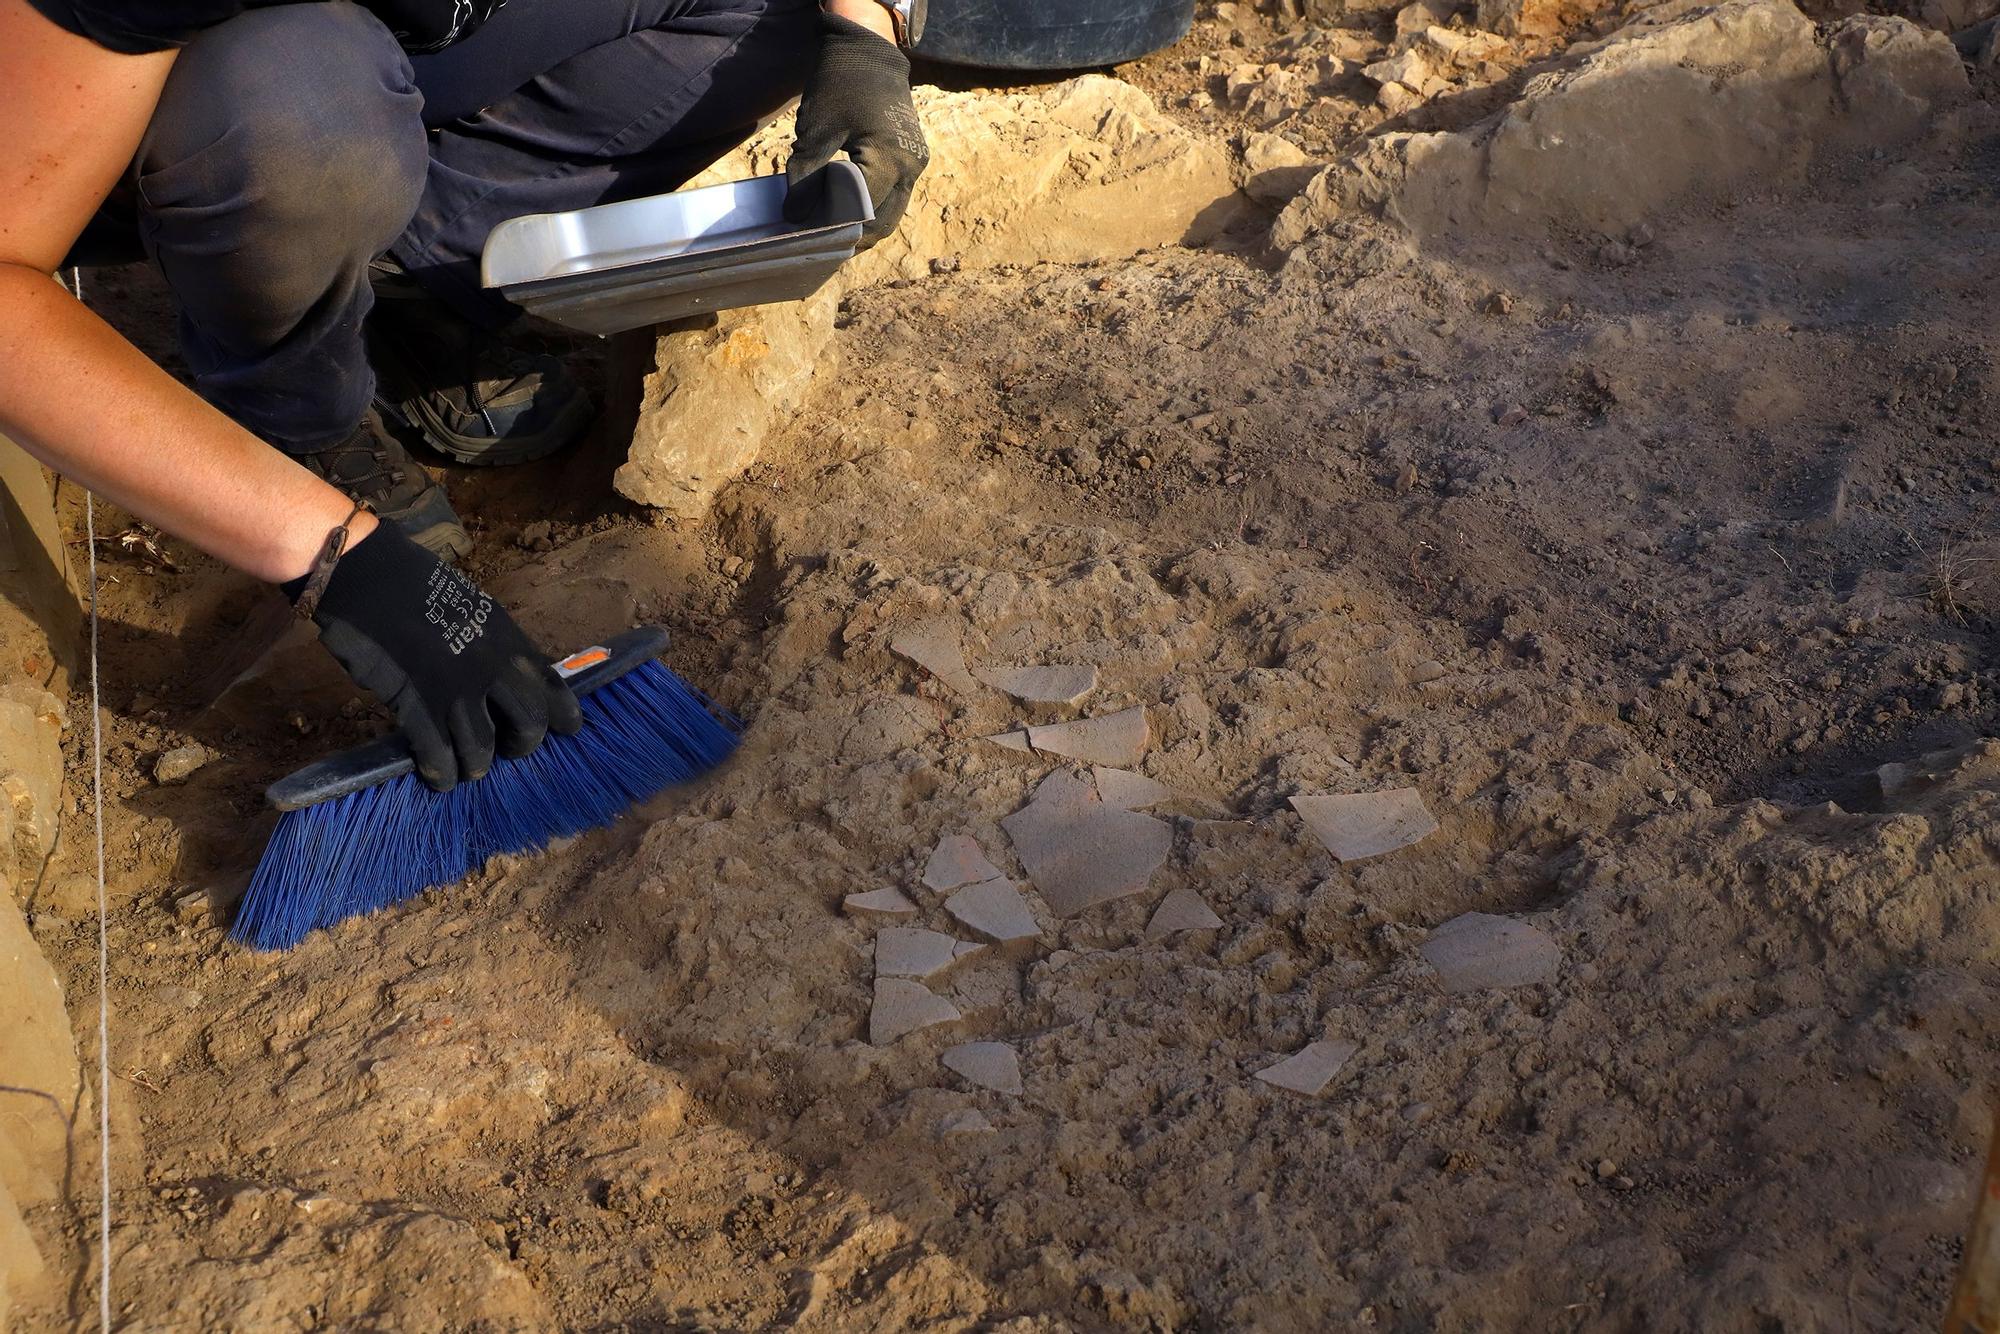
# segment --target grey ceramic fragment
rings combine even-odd
[[[910,1033],[928,1027],[957,1020],[962,1016],[951,1002],[934,994],[920,983],[902,978],[876,978],[874,985],[874,999],[870,1017],[870,1040],[875,1046],[887,1045]]]
[[[1166,858],[1172,845],[1172,828],[1156,818],[1104,805],[1090,785],[1060,770],[1043,783],[1028,806],[1001,821],[1037,889],[1058,916],[1069,916],[1103,902],[1142,891]]]
[[[891,639],[890,646],[892,652],[922,667],[951,689],[961,694],[976,695],[979,686],[966,667],[963,656],[960,623],[951,617],[931,617],[899,630]]]
[[[1033,753],[1026,731],[1018,730],[988,736],[982,739],[1004,748],[1023,753]]]
[[[971,930],[1002,943],[1039,936],[1040,930],[1025,900],[1011,882],[1003,878],[961,889],[945,902],[946,911]]]
[[[1039,666],[982,668],[977,674],[978,680],[1023,702],[1074,705],[1079,703],[1095,689],[1097,684],[1096,668],[1088,666],[1049,665]]]
[[[1420,949],[1447,993],[1540,983],[1552,980],[1560,960],[1560,949],[1548,936],[1531,924],[1511,918],[1481,913],[1466,913],[1443,924],[1432,932]]]
[[[937,1132],[940,1137],[951,1138],[994,1133],[994,1128],[988,1118],[976,1108],[963,1108],[948,1114],[938,1122]]]
[[[905,927],[886,927],[877,933],[875,940],[875,972],[877,977],[927,978],[943,971],[954,963],[980,951],[983,946],[958,940],[941,932]]]
[[[923,878],[925,886],[936,892],[943,892],[1001,877],[1002,872],[990,862],[975,839],[965,835],[951,835],[941,840],[929,858]]]
[[[1323,844],[1343,863],[1386,854],[1415,844],[1439,828],[1414,787],[1372,793],[1328,796],[1294,796],[1290,802]]]
[[[1184,930],[1214,930],[1224,925],[1192,886],[1182,884],[1170,892],[1156,910],[1147,928],[1147,936],[1156,938]]]
[[[1329,1039],[1313,1042],[1296,1054],[1255,1073],[1254,1078],[1281,1088],[1308,1096],[1318,1096],[1344,1065],[1360,1048],[1354,1041]]]
[[[1175,794],[1170,788],[1142,774],[1119,768],[1097,767],[1092,771],[1098,794],[1105,805],[1124,810],[1138,810],[1172,799]]]
[[[894,888],[883,889],[850,895],[843,900],[843,909],[848,915],[898,918],[913,915],[916,911],[916,905],[900,891]]]
[[[1084,720],[1027,728],[1028,740],[1034,750],[1087,763],[1130,768],[1143,759],[1150,741],[1150,727],[1144,707],[1134,707],[1120,712]]]
[[[940,1059],[945,1066],[976,1085],[1009,1095],[1020,1095],[1024,1087],[1017,1054],[1012,1047],[1005,1043],[987,1041],[967,1043],[945,1050]]]

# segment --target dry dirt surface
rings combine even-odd
[[[1112,262],[953,269],[848,294],[833,337],[839,366],[703,520],[660,526],[609,497],[619,431],[527,477],[453,477],[481,521],[475,567],[551,645],[589,641],[622,617],[674,627],[673,664],[749,722],[741,756],[620,825],[263,957],[227,944],[222,927],[266,831],[257,789],[286,768],[380,726],[300,656],[283,702],[204,708],[269,615],[266,596],[187,554],[110,553],[107,643],[117,1302],[130,1329],[1876,1330],[1933,1328],[1948,1299],[1991,1118],[2000,1029],[2000,779],[1996,496],[2000,496],[2000,122],[1975,91],[1894,150],[1832,145],[1783,189],[1746,184],[1653,213],[1628,232],[1423,238],[1318,189],[1284,249],[1256,228]],[[843,909],[848,896],[895,888],[909,908],[887,923],[979,942],[932,850],[965,834],[1032,912],[1034,933],[878,988],[880,914]],[[1310,29],[1244,10],[1135,72],[1177,116],[1244,147],[1219,66]],[[60,869],[27,907],[83,1018],[95,969],[85,804],[76,802]],[[1380,856],[1339,863],[1291,799],[1414,789],[1437,829]],[[26,1329],[65,1329],[91,1306],[94,1204],[37,1209],[59,1279],[22,1310]],[[1141,784],[990,736],[1142,708]],[[1281,120],[1315,156],[1385,117],[1375,85],[1341,66]],[[1164,857],[1068,917],[1029,824],[1099,837],[1068,870],[1094,874],[1157,837]],[[1001,666],[1095,668],[1081,702],[1025,704],[978,680]],[[910,661],[912,628],[955,642],[967,670]],[[207,762],[163,787],[157,757],[193,743]],[[87,729],[71,728],[71,791],[85,792]],[[1344,21],[1386,49],[1392,12]],[[932,1023],[889,1041],[884,1006]],[[1497,924],[1481,976],[1454,967]],[[1561,42],[1508,39],[1524,69]],[[104,300],[144,311],[130,274]]]

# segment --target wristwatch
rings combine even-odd
[[[921,38],[927,17],[928,0],[876,0],[891,12],[898,46],[906,51],[912,49]]]

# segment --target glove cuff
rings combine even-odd
[[[370,510],[366,502],[358,501],[339,525],[329,531],[311,568],[297,579],[285,581],[279,585],[302,618],[310,619],[314,614],[338,563],[348,547],[352,525],[356,519]]]
[[[887,67],[896,70],[907,80],[912,68],[908,55],[893,41],[858,23],[822,9],[820,16],[823,33],[821,68],[841,69],[850,67],[869,68]]]
[[[356,598],[378,602],[384,590],[422,581],[415,573],[439,562],[391,521],[380,519],[373,531],[336,557],[315,605],[309,611],[300,599],[314,576],[308,575],[279,585],[303,615],[318,621],[321,608],[337,615]]]

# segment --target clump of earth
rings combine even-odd
[[[452,475],[476,515],[474,571],[553,647],[635,622],[675,632],[669,660],[747,722],[742,752],[609,829],[262,956],[225,942],[227,918],[269,827],[259,791],[288,769],[380,727],[264,593],[172,545],[107,553],[106,819],[112,863],[113,1260],[125,1319],[140,1327],[1270,1329],[1913,1327],[1934,1324],[1949,1298],[1993,1115],[2000,1052],[1999,130],[1983,75],[1929,27],[1876,17],[1815,23],[1779,0],[1644,13],[1261,13],[1213,6],[1193,37],[1118,74],[1106,110],[1174,152],[1154,161],[1224,165],[1226,208],[1127,254],[893,253],[811,321],[797,311],[591,352],[614,412],[580,454],[519,475]],[[725,475],[643,509],[611,489],[636,434],[665,450],[691,365],[813,348],[793,411],[744,420]],[[94,1035],[87,708],[71,707],[63,835],[46,875],[17,891],[32,931]],[[22,1210],[47,1274],[15,1307],[29,1329],[65,1327],[93,1298],[88,1113],[72,1142],[77,1185]],[[1572,133],[1552,153],[1572,194],[1527,189],[1535,126],[1592,124],[1621,70],[1663,99],[1699,84],[1764,127],[1635,113],[1593,160]],[[114,318],[161,341],[157,292],[136,272],[101,279]],[[1364,67],[1471,43],[1494,67],[1376,81]],[[1633,162],[1722,164],[1671,189],[1594,191]],[[1075,90],[992,93],[1008,116],[1074,115]]]

